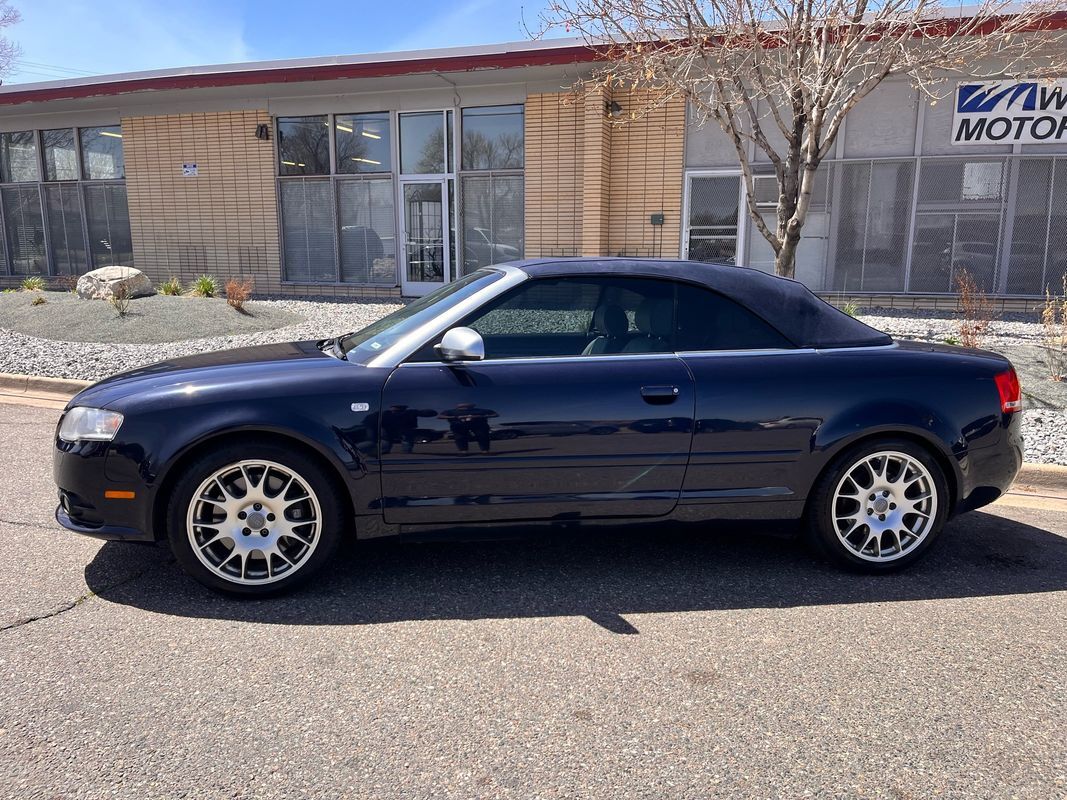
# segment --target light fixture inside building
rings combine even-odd
[[[349,133],[353,132],[352,128],[342,124],[338,122],[336,125],[337,130]]]
[[[605,104],[606,112],[612,119],[617,119],[622,115],[623,109],[621,105],[616,101],[613,100]]]
[[[122,134],[109,131],[100,131],[100,135],[115,138],[122,139]]]
[[[367,131],[360,131],[361,135],[368,138],[377,139],[381,139],[381,135]]]
[[[374,165],[379,165],[382,163],[379,161],[357,157],[351,157],[351,160],[359,162],[366,163]]]

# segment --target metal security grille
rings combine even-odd
[[[524,177],[520,174],[499,175],[488,174],[461,177],[463,239],[462,274],[466,274],[480,267],[519,259],[523,257]]]
[[[16,275],[47,275],[44,228],[39,190],[36,184],[4,186],[0,192],[4,213],[4,224],[12,271]]]
[[[339,221],[341,280],[345,282],[391,285],[396,284],[396,242],[393,183],[390,177],[364,179],[338,179],[337,184],[337,204]]]
[[[49,238],[52,256],[53,271],[57,274],[66,275],[79,275],[87,263],[82,211],[77,184],[73,183],[45,184],[42,188],[44,194]]]
[[[285,278],[290,281],[335,281],[337,276],[334,248],[334,225],[330,178],[313,179],[288,178],[280,181],[280,197],[284,250]]]
[[[689,259],[713,263],[733,264],[737,257],[737,250],[740,178],[736,176],[694,176],[689,179],[689,193],[687,255]]]
[[[823,284],[811,288],[822,290],[876,292],[899,292],[905,289],[908,237],[911,215],[914,163],[909,161],[860,161],[836,165],[829,195],[831,244]]]

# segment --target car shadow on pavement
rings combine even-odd
[[[1067,538],[993,514],[973,512],[953,521],[929,555],[913,568],[897,574],[870,576],[848,573],[814,559],[797,539],[738,529],[713,533],[688,525],[593,529],[563,533],[540,533],[501,541],[367,542],[347,546],[311,585],[286,596],[262,600],[229,599],[203,588],[181,572],[167,549],[107,542],[84,571],[88,587],[103,600],[164,614],[278,624],[352,625],[421,620],[583,616],[616,633],[638,633],[621,614],[919,600],[1036,593],[1067,590]]]

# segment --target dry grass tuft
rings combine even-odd
[[[961,317],[957,322],[957,328],[961,345],[970,348],[979,348],[994,316],[993,304],[971,275],[966,269],[961,269],[957,274],[955,280],[960,297]]]
[[[247,280],[239,280],[231,278],[227,282],[225,288],[227,303],[237,311],[243,313],[248,313],[244,308],[244,304],[250,297],[254,289],[254,283],[251,279]]]

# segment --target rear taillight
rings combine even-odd
[[[995,381],[1000,397],[1002,413],[1012,413],[1022,410],[1022,398],[1020,381],[1014,368],[1009,369],[994,376]]]

